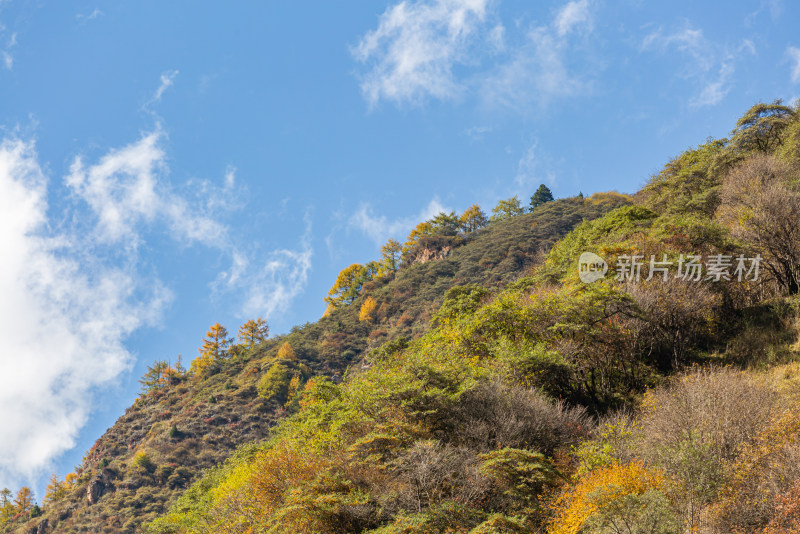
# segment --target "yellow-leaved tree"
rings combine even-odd
[[[557,499],[553,506],[556,511],[555,516],[548,529],[548,534],[574,534],[594,532],[620,532],[613,527],[618,524],[628,525],[632,532],[649,532],[661,534],[677,534],[681,532],[680,524],[662,491],[665,487],[665,479],[660,471],[648,468],[640,462],[635,461],[627,464],[614,463],[609,466],[595,469],[581,477],[576,484]]]
[[[393,239],[389,239],[381,248],[381,261],[379,262],[379,266],[377,276],[386,276],[394,273],[400,268],[401,259],[402,245],[397,241]]]
[[[368,296],[364,301],[360,309],[359,316],[359,321],[364,322],[373,322],[375,318],[375,312],[377,307],[377,303],[375,299],[370,296]]]
[[[289,342],[285,342],[279,349],[277,353],[277,359],[281,359],[297,361],[297,357],[294,350]]]
[[[68,489],[65,483],[58,478],[57,473],[53,473],[50,478],[43,501],[46,505],[61,500],[66,494]]]
[[[196,378],[202,378],[213,374],[218,370],[220,362],[228,356],[229,349],[234,339],[229,338],[227,329],[219,323],[216,323],[209,328],[203,341],[202,346],[198,349],[200,356],[193,361],[191,366],[193,373]]]
[[[15,509],[17,513],[24,513],[30,511],[34,504],[33,499],[33,493],[31,489],[26,486],[22,486],[18,492],[14,500]]]
[[[267,323],[264,319],[259,317],[258,319],[252,320],[254,319],[249,320],[240,327],[238,334],[239,344],[247,349],[251,349],[265,341],[269,335],[269,328]]]
[[[366,265],[357,264],[353,264],[342,270],[324,300],[332,307],[336,307],[352,303],[358,297],[362,287],[365,283],[371,281],[380,268],[377,262],[371,262]]]
[[[485,214],[477,204],[474,204],[469,208],[460,216],[459,221],[461,228],[464,232],[473,232],[487,225],[488,223],[488,219]]]

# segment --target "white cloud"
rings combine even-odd
[[[730,90],[729,81],[734,72],[734,67],[730,61],[726,61],[720,66],[717,78],[707,82],[699,95],[690,99],[689,104],[695,107],[712,106],[720,103]]]
[[[791,71],[791,78],[792,82],[796,83],[800,82],[800,48],[790,46],[787,50],[787,54],[792,62]]]
[[[509,61],[497,67],[495,71],[483,79],[481,90],[483,98],[490,106],[521,110],[528,109],[533,103],[543,107],[553,99],[573,96],[581,94],[587,90],[587,85],[566,67],[566,55],[569,43],[560,37],[550,27],[538,27],[529,31],[525,43],[513,50]]]
[[[214,249],[230,261],[230,269],[220,274],[214,289],[229,292],[243,313],[267,317],[284,310],[306,285],[312,259],[310,214],[306,218],[306,230],[297,250],[281,249],[259,255],[258,242],[239,249],[229,238],[230,231],[199,201],[191,203],[169,185],[162,131],[158,128],[125,147],[109,150],[90,165],[78,156],[63,181],[72,194],[59,202],[57,214],[48,208],[48,185],[32,143],[9,138],[0,142],[0,246],[4,252],[0,270],[0,334],[4,340],[0,363],[0,459],[0,486],[15,487],[42,474],[57,455],[71,448],[92,410],[94,393],[131,367],[132,357],[124,343],[134,331],[156,324],[173,295],[150,271],[138,250],[154,233],[165,233],[181,244],[196,244]],[[235,168],[226,169],[223,192],[235,187]]]
[[[160,75],[160,84],[153,96],[150,102],[151,103],[160,101],[165,91],[169,88],[173,86],[175,79],[180,72],[177,70],[166,71]]]
[[[177,240],[193,242],[220,242],[226,240],[226,229],[212,218],[198,213],[197,207],[190,207],[185,199],[172,193],[164,177],[167,173],[164,150],[160,147],[164,135],[159,127],[136,142],[117,150],[112,150],[93,165],[86,167],[81,157],[74,158],[66,183],[73,193],[87,203],[97,218],[95,231],[99,239],[106,242],[125,242],[130,248],[137,248],[140,239],[139,229],[142,224],[164,223]]]
[[[677,51],[689,58],[678,75],[682,78],[692,81],[697,87],[699,92],[689,99],[689,105],[695,107],[711,106],[719,104],[730,91],[737,60],[741,59],[745,54],[756,55],[755,46],[751,40],[745,40],[738,46],[732,49],[726,46],[708,40],[704,35],[702,30],[688,27],[672,33],[664,33],[661,28],[649,34],[642,40],[641,51],[655,51],[665,55]]]
[[[348,222],[349,226],[362,232],[378,245],[382,245],[390,238],[404,239],[407,234],[419,223],[429,219],[442,212],[449,213],[451,209],[443,205],[435,196],[418,214],[390,220],[384,215],[375,215],[374,210],[370,204],[364,203],[358,209],[350,218]]]
[[[93,11],[88,14],[77,14],[75,18],[79,21],[86,21],[93,20],[97,18],[103,14],[103,13],[99,8],[95,8]]]
[[[133,331],[154,321],[169,298],[169,292],[154,283],[150,292],[138,284],[139,277],[125,265],[113,267],[103,263],[98,255],[90,252],[92,244],[79,235],[50,233],[53,224],[48,218],[47,181],[42,172],[32,142],[5,139],[0,145],[0,243],[4,253],[0,269],[0,332],[4,340],[0,369],[0,426],[0,485],[16,485],[20,479],[29,479],[41,473],[55,456],[73,446],[78,431],[85,422],[92,407],[92,390],[111,381],[129,366],[132,357],[122,343]]]
[[[418,102],[427,96],[442,99],[452,98],[462,92],[463,87],[453,74],[453,66],[472,61],[468,50],[486,22],[489,0],[441,0],[423,1],[414,2],[403,1],[387,9],[380,18],[378,28],[367,33],[352,50],[354,57],[369,66],[369,70],[362,78],[361,88],[370,105],[374,105],[383,98],[397,102]]]
[[[588,0],[571,1],[563,7],[558,13],[554,22],[554,26],[559,37],[563,37],[572,30],[581,25],[591,25],[591,15]]]
[[[419,103],[428,97],[444,100],[475,94],[492,107],[505,107],[517,111],[526,111],[532,104],[545,105],[554,98],[575,96],[586,92],[589,87],[569,65],[594,25],[590,0],[578,0],[567,3],[555,13],[551,23],[523,29],[522,37],[515,35],[509,36],[494,7],[496,3],[490,0],[420,0],[416,2],[403,1],[389,8],[380,18],[378,28],[366,34],[352,50],[354,57],[368,68],[361,80],[361,89],[371,107],[382,99],[402,103]]]
[[[520,159],[518,163],[517,170],[514,181],[520,191],[529,192],[533,186],[537,186],[545,181],[552,186],[556,184],[556,175],[551,171],[546,168],[550,166],[546,161],[545,157],[538,148],[538,143],[534,142],[526,151]]]
[[[293,299],[304,291],[312,265],[313,248],[311,243],[312,233],[311,215],[308,211],[304,217],[306,229],[296,250],[282,249],[272,251],[265,259],[259,260],[248,259],[242,252],[234,250],[231,269],[220,274],[215,285],[215,289],[242,290],[247,296],[242,308],[245,316],[253,317],[258,316],[268,318],[279,312],[285,312]]]
[[[228,166],[226,169],[224,181],[225,187],[227,189],[231,189],[234,187],[235,181],[236,167],[232,166]]]
[[[484,125],[482,126],[474,126],[462,131],[462,135],[466,135],[474,141],[478,141],[483,139],[485,135],[493,131],[493,127]]]
[[[12,70],[14,62],[14,58],[12,54],[12,50],[17,44],[17,33],[13,33],[6,43],[5,47],[1,53],[4,65],[7,70]]]

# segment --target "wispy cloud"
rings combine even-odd
[[[95,8],[94,10],[87,14],[80,13],[76,15],[76,20],[82,23],[92,20],[96,19],[104,14],[99,8]]]
[[[387,9],[380,18],[378,28],[367,33],[351,51],[356,59],[370,68],[362,79],[361,88],[370,105],[374,105],[382,98],[399,102],[418,102],[427,96],[444,99],[456,96],[462,91],[462,86],[453,73],[454,65],[471,61],[468,51],[471,44],[486,20],[488,0],[436,0],[412,2],[403,1]]]
[[[790,46],[787,50],[787,55],[791,62],[791,71],[790,75],[793,83],[797,83],[800,82],[800,48]]]
[[[571,1],[560,9],[554,21],[554,26],[559,37],[563,37],[572,30],[582,26],[591,27],[592,19],[588,0]]]
[[[378,245],[382,245],[390,238],[404,239],[407,234],[419,223],[429,219],[442,212],[450,212],[452,209],[442,204],[438,198],[434,197],[427,205],[416,214],[398,218],[391,220],[384,215],[376,215],[372,206],[368,203],[362,203],[359,208],[349,219],[348,226],[361,232]]]
[[[543,107],[554,99],[574,96],[588,90],[588,85],[582,78],[567,67],[566,57],[570,45],[569,41],[559,34],[556,26],[540,26],[529,30],[524,43],[510,52],[510,59],[497,67],[480,81],[480,92],[483,99],[489,106],[520,110],[525,110],[533,106]]]
[[[478,141],[483,139],[485,135],[492,132],[493,128],[490,126],[480,125],[482,126],[474,126],[462,131],[462,135],[465,135],[474,141]]]
[[[746,40],[734,48],[713,42],[706,38],[702,30],[688,26],[672,33],[666,33],[660,28],[646,36],[642,41],[641,50],[645,52],[656,52],[666,55],[677,51],[689,60],[678,74],[682,78],[692,81],[697,87],[698,93],[688,100],[689,105],[695,107],[713,106],[719,104],[730,91],[737,60],[745,54],[754,55],[756,51],[752,41]]]
[[[165,91],[169,88],[173,86],[175,79],[180,72],[177,70],[166,71],[160,75],[160,84],[153,96],[150,102],[156,102],[160,101]]]
[[[517,166],[517,172],[515,176],[514,181],[520,191],[529,192],[533,186],[546,182],[553,186],[556,182],[556,174],[550,170],[550,166],[545,157],[538,147],[538,142],[533,142],[520,159]]]
[[[17,43],[17,33],[12,33],[10,37],[8,38],[2,51],[0,52],[2,56],[4,66],[8,70],[12,70],[14,62],[14,58],[12,54],[12,50],[16,47]]]
[[[230,269],[221,273],[214,284],[215,291],[240,291],[247,295],[242,307],[243,315],[270,317],[277,313],[285,312],[294,298],[298,296],[305,289],[312,266],[313,249],[312,244],[312,226],[311,211],[307,210],[304,216],[305,231],[299,240],[299,246],[295,249],[280,249],[272,251],[264,258],[251,258],[238,249],[232,250],[232,261]]]
[[[86,202],[96,217],[97,222],[95,230],[99,239],[108,242],[124,242],[127,246],[135,248],[140,242],[139,228],[141,224],[165,224],[177,240],[192,242],[221,242],[226,240],[226,229],[212,218],[198,214],[196,209],[189,206],[185,199],[172,193],[168,184],[163,178],[166,174],[165,152],[161,146],[164,135],[159,127],[147,134],[138,141],[120,149],[111,151],[94,164],[87,166],[81,157],[75,157],[65,182],[74,194]]]
[[[689,99],[689,104],[694,107],[713,106],[721,102],[730,90],[730,79],[735,70],[732,63],[732,59],[728,59],[721,64],[716,78],[707,81],[698,95]]]

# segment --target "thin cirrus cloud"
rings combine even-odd
[[[791,62],[791,69],[790,76],[793,83],[796,83],[800,82],[800,48],[791,46],[787,48],[786,54],[789,58]]]
[[[687,59],[679,76],[694,83],[698,89],[695,95],[689,98],[688,104],[694,108],[718,105],[730,91],[737,58],[741,59],[746,54],[755,55],[755,46],[751,41],[745,40],[732,51],[729,47],[714,42],[706,38],[702,30],[688,27],[667,34],[660,28],[650,33],[642,40],[641,52],[654,52],[666,54],[676,51]]]
[[[2,55],[3,64],[7,70],[12,70],[14,63],[14,57],[11,51],[17,46],[17,33],[12,33],[10,37],[6,41],[4,49],[0,51],[0,55]]]
[[[367,70],[361,74],[361,91],[372,108],[382,99],[400,104],[419,104],[427,98],[451,100],[471,95],[476,96],[489,106],[525,110],[534,105],[543,105],[555,97],[572,96],[586,89],[586,84],[567,67],[568,56],[575,52],[573,40],[592,31],[592,6],[588,0],[569,2],[556,11],[550,23],[523,29],[520,35],[511,35],[499,19],[494,2],[483,0],[421,0],[416,2],[403,1],[388,8],[380,18],[378,27],[364,35],[351,51],[354,57]]]
[[[42,474],[59,454],[71,448],[92,410],[94,391],[115,381],[134,361],[124,343],[137,330],[157,324],[175,295],[153,274],[141,267],[148,262],[141,252],[151,236],[164,233],[182,246],[213,247],[232,264],[214,288],[229,293],[241,311],[264,316],[286,308],[291,300],[304,289],[311,266],[311,228],[308,220],[299,250],[277,250],[260,255],[243,252],[230,241],[230,231],[208,206],[178,194],[169,181],[164,132],[158,127],[126,146],[110,150],[92,162],[77,156],[63,182],[71,195],[58,204],[61,211],[53,211],[48,204],[49,183],[32,142],[9,137],[0,142],[0,244],[5,254],[0,266],[0,334],[6,340],[0,362],[0,422],[0,485],[12,487]],[[228,168],[220,195],[234,188],[234,168]]]

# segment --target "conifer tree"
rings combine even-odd
[[[379,264],[380,266],[377,275],[379,276],[383,276],[387,274],[394,273],[399,269],[402,246],[399,242],[393,239],[389,239],[381,248],[381,260]]]
[[[203,340],[202,347],[198,349],[201,355],[206,355],[211,357],[216,360],[221,360],[226,356],[229,348],[233,340],[228,337],[228,330],[218,322],[211,326]]]
[[[474,204],[469,208],[460,216],[459,221],[461,229],[465,232],[473,232],[485,226],[489,222],[485,214],[477,204]]]
[[[554,200],[552,193],[548,187],[544,184],[540,184],[539,188],[535,192],[531,197],[530,206],[531,211],[543,204]]]
[[[54,472],[49,479],[49,483],[46,489],[44,500],[44,504],[49,504],[63,498],[66,494],[67,489],[65,483],[58,478],[57,473]]]
[[[240,327],[238,335],[239,343],[246,348],[250,349],[264,342],[269,337],[269,328],[267,323],[264,319],[259,317],[255,320],[249,320]]]
[[[368,296],[364,301],[360,309],[359,316],[359,321],[362,322],[366,321],[371,322],[374,320],[374,314],[377,307],[377,303],[375,299],[370,296]]]
[[[30,511],[34,503],[33,500],[33,493],[31,489],[26,486],[22,486],[18,492],[14,500],[14,505],[17,513],[24,513]]]

